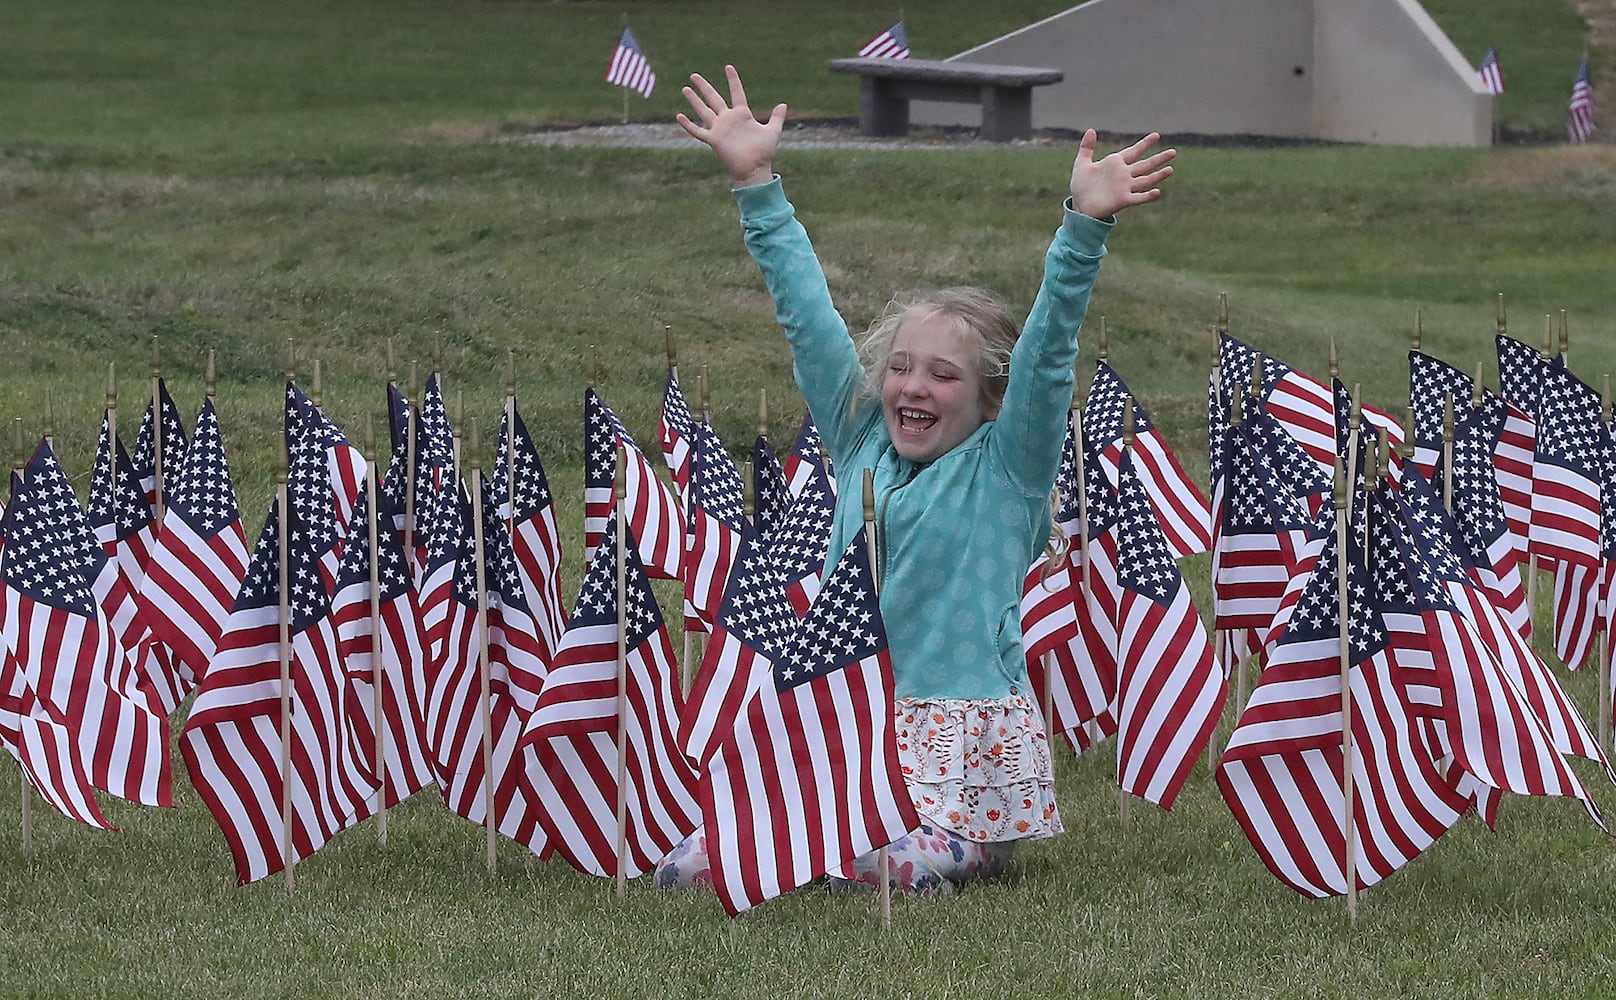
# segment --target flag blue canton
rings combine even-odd
[[[241,517],[233,486],[214,404],[211,399],[204,401],[185,462],[168,485],[168,516],[179,516],[201,537],[210,538]]]
[[[584,577],[567,626],[569,630],[597,626],[615,627],[618,619],[617,584],[617,518],[608,521],[605,534]],[[624,574],[626,648],[633,649],[644,643],[662,624],[662,619],[636,546],[631,536],[624,547],[626,562]]]
[[[745,518],[743,508],[744,484],[734,464],[710,426],[704,423],[695,426],[690,491],[690,502],[693,508],[699,508],[732,528],[738,528]]]
[[[28,462],[21,477],[14,477],[12,499],[7,511],[7,536],[0,578],[6,586],[39,603],[86,617],[95,617],[98,608],[89,587],[107,558],[93,539],[80,505],[49,446],[42,443]]]
[[[1119,470],[1118,504],[1120,512],[1117,528],[1117,557],[1116,570],[1119,584],[1134,593],[1161,604],[1169,603],[1183,583],[1168,551],[1146,491],[1133,466],[1131,453],[1126,453]]]
[[[1085,433],[1098,441],[1106,443],[1120,441],[1124,435],[1125,407],[1131,400],[1135,433],[1141,435],[1155,429],[1144,409],[1132,397],[1128,387],[1108,364],[1101,362],[1097,366],[1095,378],[1088,399],[1083,408],[1083,421]]]
[[[718,624],[736,638],[772,661],[780,656],[797,619],[783,588],[783,582],[774,561],[769,558],[764,542],[749,525],[743,525],[741,549],[736,559],[720,608]]]
[[[499,438],[495,459],[493,481],[494,495],[498,508],[503,509],[510,499],[506,495],[514,478],[515,490],[514,508],[506,513],[519,522],[531,519],[554,502],[543,467],[524,422],[518,412],[515,417],[515,434],[511,433],[509,413],[501,418]]]
[[[792,632],[778,657],[772,657],[775,689],[782,692],[867,659],[885,649],[887,642],[877,603],[877,597],[864,538],[858,537],[841,557],[810,610]]]
[[[1530,419],[1536,419],[1543,373],[1547,366],[1542,356],[1538,351],[1519,341],[1499,334],[1495,339],[1500,381],[1500,391],[1504,399],[1521,411]]]
[[[177,407],[169,393],[163,380],[158,379],[157,401],[161,416],[163,464],[166,478],[169,471],[180,465],[187,448],[187,435]],[[144,479],[155,475],[155,441],[153,435],[154,416],[152,402],[149,401],[138,431],[132,461],[136,474]]]
[[[370,515],[368,498],[361,494],[354,509],[351,532],[345,543],[341,564],[337,576],[337,591],[356,584],[368,584],[371,560],[368,524],[374,522],[378,540],[377,577],[379,600],[384,604],[403,595],[411,585],[402,549],[390,527],[388,516],[383,509],[375,519]]]
[[[1473,410],[1456,422],[1453,449],[1453,508],[1463,536],[1469,544],[1473,558],[1479,563],[1492,544],[1505,534],[1509,528],[1495,474],[1493,454],[1497,447],[1505,418],[1506,404],[1500,398],[1488,391],[1481,407]]]
[[[120,440],[112,438],[109,419],[104,415],[92,476],[91,487],[87,507],[89,522],[94,529],[115,529],[116,537],[122,539],[134,535],[152,523],[152,511],[131,461]]]

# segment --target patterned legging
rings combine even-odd
[[[923,822],[919,828],[888,846],[889,880],[894,889],[920,896],[949,894],[958,886],[972,879],[1000,875],[1007,869],[1016,842],[979,843],[966,840],[945,829],[935,828]],[[711,885],[712,879],[704,831],[698,828],[655,866],[655,885],[665,888]],[[852,861],[853,880],[831,876],[832,888],[852,888],[862,883],[872,888],[879,885],[878,852],[870,852]]]

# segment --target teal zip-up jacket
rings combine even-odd
[[[863,528],[861,470],[872,468],[884,568],[880,601],[899,698],[987,700],[1029,694],[1019,618],[1021,586],[1029,566],[1048,541],[1051,528],[1050,494],[1060,461],[1081,326],[1114,220],[1097,220],[1067,208],[1047,255],[1043,284],[1012,355],[1009,383],[999,414],[956,447],[928,464],[900,457],[890,440],[879,401],[859,396],[866,376],[843,318],[834,307],[820,263],[776,176],[770,183],[735,189],[747,246],[762,272],[793,354],[795,378],[842,481],[828,552],[836,560]]]

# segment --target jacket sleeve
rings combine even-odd
[[[1106,249],[1103,243],[1116,220],[1097,220],[1074,210],[1068,198],[1062,223],[1047,251],[1043,283],[1012,354],[1008,386],[994,427],[993,444],[1014,486],[1027,496],[1048,494],[1059,466],[1066,415],[1073,398],[1073,366],[1077,358],[1079,334]]]
[[[854,405],[865,375],[845,322],[832,303],[825,276],[804,227],[796,220],[794,208],[784,196],[779,176],[769,182],[732,191],[740,207],[745,244],[761,271],[792,352],[794,377],[833,461],[840,462],[852,451],[857,434],[866,422],[867,414],[854,414]]]

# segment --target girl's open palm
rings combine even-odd
[[[1097,161],[1093,159],[1098,136],[1091,128],[1083,136],[1072,170],[1071,193],[1076,210],[1093,217],[1103,219],[1114,215],[1125,208],[1146,203],[1161,196],[1160,184],[1173,174],[1173,168],[1168,164],[1176,155],[1176,150],[1170,148],[1153,155],[1147,155],[1160,138],[1159,134],[1151,133],[1129,146]]]
[[[728,103],[709,82],[699,74],[691,74],[692,85],[683,88],[682,93],[693,109],[696,121],[682,113],[676,114],[676,121],[688,134],[712,148],[729,172],[734,185],[738,187],[767,182],[773,175],[772,159],[779,143],[787,108],[783,103],[775,106],[766,122],[758,122],[749,106],[743,85],[735,68],[727,64],[725,71],[729,86],[730,95]]]

